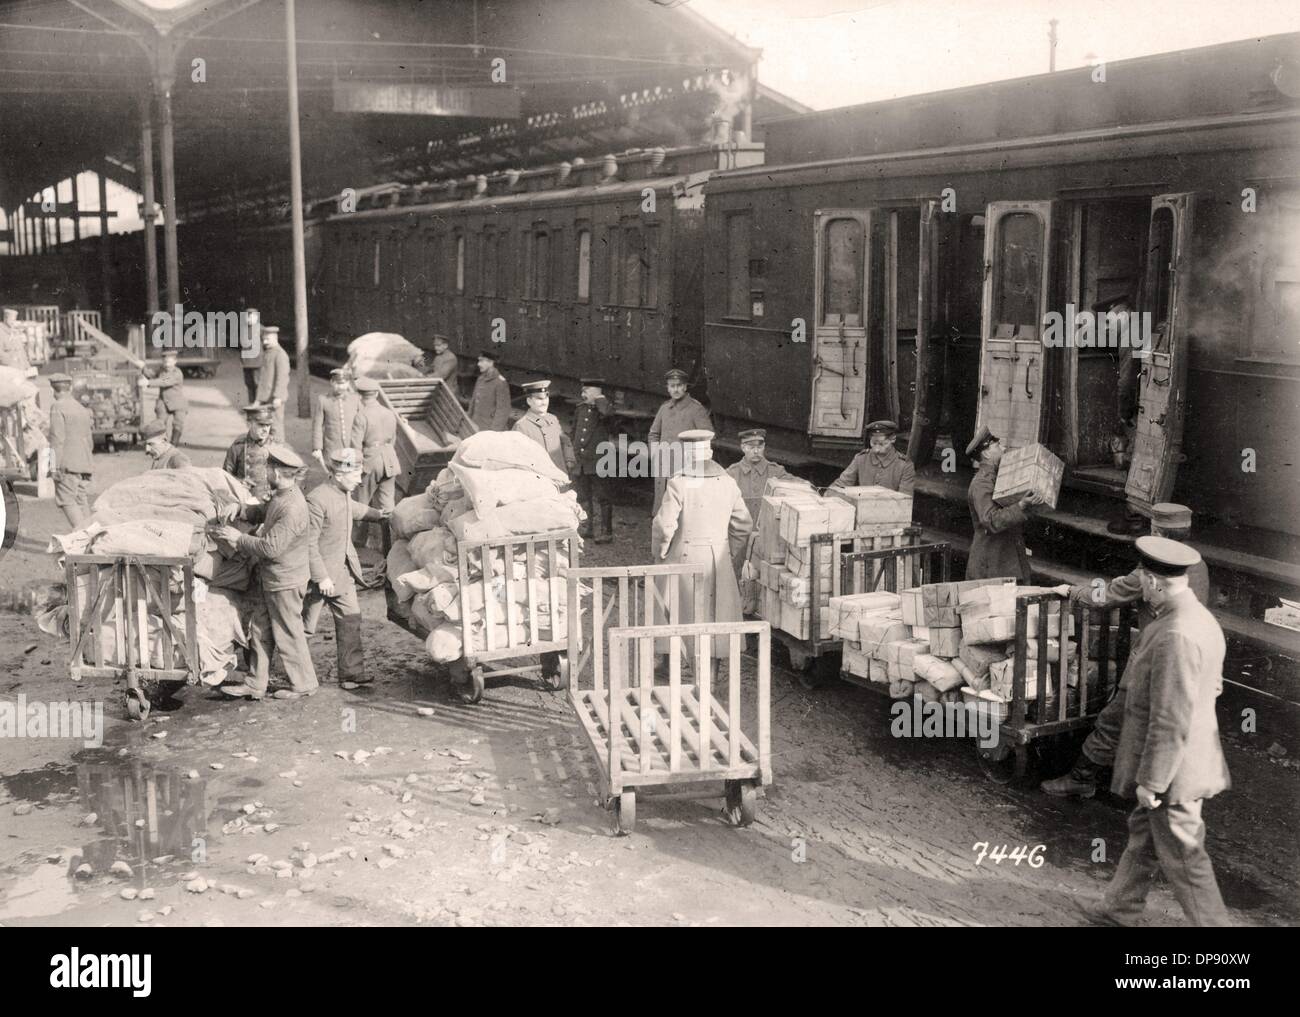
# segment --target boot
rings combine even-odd
[[[1091,763],[1087,758],[1081,755],[1068,773],[1060,777],[1042,782],[1040,787],[1046,794],[1056,797],[1072,797],[1093,798],[1097,789],[1097,779],[1100,768]]]
[[[610,503],[606,502],[601,504],[601,531],[594,539],[595,544],[609,544],[614,540],[613,525],[614,506]]]

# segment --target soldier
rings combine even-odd
[[[665,378],[669,399],[660,406],[649,430],[651,460],[655,481],[653,512],[658,512],[670,471],[671,457],[676,442],[683,431],[690,429],[712,431],[712,424],[708,412],[702,404],[687,393],[687,373],[677,367],[666,372]]]
[[[662,503],[654,518],[655,560],[670,563],[697,563],[705,565],[704,575],[680,580],[680,623],[696,623],[742,621],[742,605],[735,565],[747,543],[753,523],[738,485],[712,458],[712,431],[689,429],[675,435],[683,448],[683,465],[666,483]],[[704,583],[704,617],[694,618],[692,582]],[[712,657],[727,657],[729,641],[725,638],[713,639]]]
[[[1123,677],[1110,700],[1100,712],[1071,770],[1064,776],[1042,782],[1040,787],[1047,794],[1060,797],[1078,796],[1089,799],[1095,795],[1100,770],[1112,766],[1125,710],[1125,686]],[[1142,570],[1140,566],[1129,573],[1113,579],[1105,585],[1085,585],[1057,587],[1058,592],[1067,593],[1071,599],[1107,609],[1134,602],[1139,602],[1139,635],[1154,618],[1151,608],[1142,598]],[[1171,503],[1160,503],[1152,507],[1151,527],[1152,535],[1184,542],[1190,534],[1192,514],[1189,508]],[[1209,604],[1209,575],[1205,562],[1199,559],[1187,569],[1188,586],[1201,604]]]
[[[479,372],[468,407],[468,415],[479,430],[508,431],[511,399],[509,385],[496,369],[497,354],[491,350],[482,350],[478,358],[477,364]]]
[[[548,412],[550,380],[529,382],[521,386],[525,392],[528,412],[515,423],[514,430],[524,434],[540,444],[547,452],[556,467],[571,476],[576,468],[576,457],[569,437],[562,429],[557,418]]]
[[[227,452],[223,465],[224,471],[245,483],[253,494],[264,502],[270,499],[271,493],[267,464],[267,453],[270,443],[272,416],[269,409],[258,404],[251,404],[244,408],[247,424],[247,431],[233,442]]]
[[[244,534],[231,525],[215,527],[211,532],[219,542],[255,558],[265,607],[254,611],[249,626],[249,639],[254,668],[244,683],[222,686],[221,691],[230,697],[260,700],[267,694],[272,648],[277,649],[291,687],[274,692],[275,699],[295,699],[314,694],[318,684],[303,625],[303,607],[310,577],[310,513],[297,481],[306,465],[289,447],[273,443],[267,451],[267,466],[273,494],[269,504],[243,509],[242,516],[249,521],[262,521],[257,535]]]
[[[434,356],[431,366],[426,376],[436,377],[445,382],[454,394],[457,387],[458,357],[449,350],[449,340],[444,336],[435,334],[432,339],[432,345]]]
[[[1144,535],[1136,541],[1144,598],[1154,614],[1125,669],[1125,710],[1110,790],[1124,797],[1136,796],[1138,804],[1129,817],[1129,841],[1100,903],[1082,906],[1087,917],[1096,924],[1130,926],[1141,916],[1156,871],[1162,871],[1190,922],[1197,927],[1230,925],[1205,845],[1206,830],[1202,816],[1202,801],[1231,786],[1216,719],[1216,701],[1222,690],[1225,640],[1218,622],[1190,589],[1186,571],[1201,558],[1194,548],[1165,538]]]
[[[148,381],[148,387],[159,390],[154,409],[155,419],[163,422],[168,428],[168,437],[173,445],[180,445],[187,412],[187,401],[184,389],[184,375],[177,365],[178,355],[175,349],[165,349],[162,353],[162,368],[157,378]]]
[[[968,500],[974,531],[967,562],[966,579],[1010,577],[1027,584],[1032,577],[1024,540],[1023,527],[1028,520],[1027,510],[1043,503],[1041,497],[1033,492],[1027,493],[1017,504],[1001,507],[994,504],[992,496],[1003,449],[999,439],[992,435],[982,424],[966,450],[978,468],[968,490]]]
[[[143,426],[141,433],[146,454],[152,459],[150,470],[163,469],[178,469],[192,467],[192,462],[185,453],[173,446],[167,437],[167,426],[164,421],[156,419]]]
[[[312,457],[328,470],[328,457],[334,450],[351,446],[356,418],[360,408],[360,398],[352,389],[349,372],[344,368],[335,368],[330,373],[330,392],[317,398],[314,406],[313,419]]]
[[[363,505],[391,511],[395,504],[395,480],[401,468],[394,449],[398,423],[396,414],[378,402],[379,383],[372,378],[362,377],[355,383],[362,402],[353,426],[352,447],[362,450],[363,476],[357,499]],[[363,539],[366,531],[366,523],[359,523],[353,539]]]
[[[291,367],[287,352],[279,345],[279,327],[262,325],[261,330],[263,354],[256,402],[270,407],[272,414],[272,440],[278,443],[284,441],[284,411],[288,396]]]
[[[79,529],[90,517],[89,487],[92,473],[93,439],[93,421],[90,411],[71,395],[72,378],[64,373],[54,373],[49,378],[54,396],[49,412],[49,434],[51,465],[50,475],[54,482],[56,502],[63,511],[73,529]]]
[[[356,586],[363,575],[351,534],[354,520],[378,520],[389,516],[392,510],[381,511],[363,506],[351,498],[352,491],[362,482],[362,457],[356,449],[344,447],[331,450],[326,461],[329,477],[306,496],[310,525],[309,556],[311,581],[305,602],[304,631],[309,637],[315,632],[323,607],[327,605],[334,619],[338,682],[346,688],[371,682],[372,678],[365,673],[361,631],[362,621]]]
[[[261,339],[260,312],[255,308],[249,308],[244,313],[246,336],[245,342],[241,349],[241,363],[248,404],[257,401],[261,371],[263,366],[263,349]]]
[[[605,544],[613,541],[613,505],[609,495],[610,478],[598,475],[597,469],[604,447],[613,440],[611,426],[614,411],[603,393],[604,379],[589,377],[581,379],[582,402],[575,409],[572,442],[576,464],[572,477],[579,502],[589,518],[583,527],[582,537],[593,536],[594,543]],[[595,512],[599,506],[599,525]]]
[[[757,520],[766,483],[769,478],[776,479],[790,476],[784,467],[768,460],[765,455],[766,430],[758,428],[740,431],[739,437],[743,458],[725,471],[737,482],[752,520]]]
[[[831,486],[839,488],[850,486],[878,486],[909,495],[914,493],[915,474],[912,463],[897,451],[895,440],[898,430],[898,424],[891,420],[879,420],[867,424],[868,447],[857,454],[849,465]]]

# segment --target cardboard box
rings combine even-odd
[[[903,641],[911,637],[909,628],[896,612],[879,612],[866,615],[859,620],[858,631],[858,641],[863,650],[869,656],[884,660],[881,649],[886,643]]]
[[[885,611],[897,611],[898,596],[892,593],[882,592],[847,595],[829,598],[830,630],[833,636],[855,642],[859,640],[859,623],[862,618]]]
[[[800,607],[781,600],[780,605],[780,629],[801,639],[810,639],[810,609],[806,607]],[[825,612],[819,612],[819,627],[820,631],[816,638],[825,639],[830,638],[827,616]]]
[[[842,656],[842,670],[858,677],[870,680],[870,659],[851,644],[846,642],[843,647]]]
[[[855,513],[854,528],[875,525],[904,527],[912,523],[913,496],[877,486],[853,486],[844,488],[832,487],[826,491],[828,497],[840,498],[853,506]]]
[[[923,625],[923,611],[922,596],[918,587],[900,592],[900,611],[903,622],[909,626],[914,627]]]
[[[989,667],[994,662],[1006,659],[1015,648],[1004,643],[988,645],[975,644],[965,639],[963,634],[963,641],[958,657],[974,678],[967,683],[977,690],[987,688]]]
[[[1043,445],[1035,443],[1006,451],[999,464],[993,495],[994,504],[1005,506],[1019,502],[1026,494],[1031,492],[1039,494],[1050,508],[1056,508],[1064,470],[1064,463]]]
[[[886,663],[876,659],[872,658],[868,660],[869,668],[869,679],[873,682],[880,684],[889,684],[890,680],[888,667]]]
[[[781,535],[789,547],[808,545],[811,537],[818,534],[846,534],[852,531],[854,526],[854,511],[852,505],[838,498],[824,498],[815,502],[805,501],[789,501],[781,512]]]
[[[809,577],[802,577],[788,571],[783,571],[780,575],[779,595],[783,601],[799,607],[806,607],[810,605],[811,589],[811,581]],[[819,590],[819,601],[824,608],[829,604],[830,598],[829,583],[822,583]]]
[[[928,628],[928,640],[931,646],[931,652],[934,656],[951,660],[959,655],[961,644],[961,630],[959,626],[947,627],[933,626]]]
[[[799,498],[803,497],[814,498],[818,497],[812,484],[806,480],[788,476],[782,477],[774,477],[766,479],[762,496],[769,497],[783,498],[790,497]]]
[[[832,566],[834,558],[834,548],[829,545],[819,546],[814,556],[813,548],[809,545],[802,546],[786,546],[785,570],[804,577],[811,576],[813,557],[817,559],[818,573],[825,587],[830,588],[832,576]]]

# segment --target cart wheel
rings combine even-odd
[[[840,666],[840,659],[838,655],[828,653],[817,657],[807,656],[807,662],[798,674],[799,683],[805,689],[810,691],[824,687],[835,681],[838,677]]]
[[[628,835],[634,831],[636,820],[636,800],[634,791],[623,791],[614,802],[614,810],[618,835]]]
[[[1016,757],[1024,747],[1018,747],[1015,752],[1004,743],[991,748],[976,746],[977,758],[981,772],[992,782],[999,785],[1008,785],[1016,776]]]
[[[756,787],[752,781],[727,781],[725,786],[726,790],[726,813],[729,820],[738,827],[749,827],[756,819]]]
[[[483,696],[485,688],[485,680],[484,671],[481,665],[475,665],[470,672],[470,689],[461,693],[462,700],[468,704],[476,704],[480,702]]]
[[[543,674],[543,682],[551,691],[560,691],[568,685],[569,662],[567,656],[562,656],[555,671]]]

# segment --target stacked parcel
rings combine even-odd
[[[452,459],[423,492],[405,498],[395,507],[391,524],[394,540],[385,567],[397,610],[419,630],[426,631],[426,648],[434,662],[447,664],[490,648],[499,648],[528,643],[530,609],[538,619],[537,639],[563,639],[566,631],[565,588],[558,571],[569,564],[565,548],[557,543],[552,557],[547,541],[537,541],[530,556],[526,543],[504,544],[517,536],[576,529],[585,516],[572,491],[560,492],[569,482],[540,445],[521,433],[482,431],[463,440]],[[465,556],[465,576],[459,568],[462,550]]]

